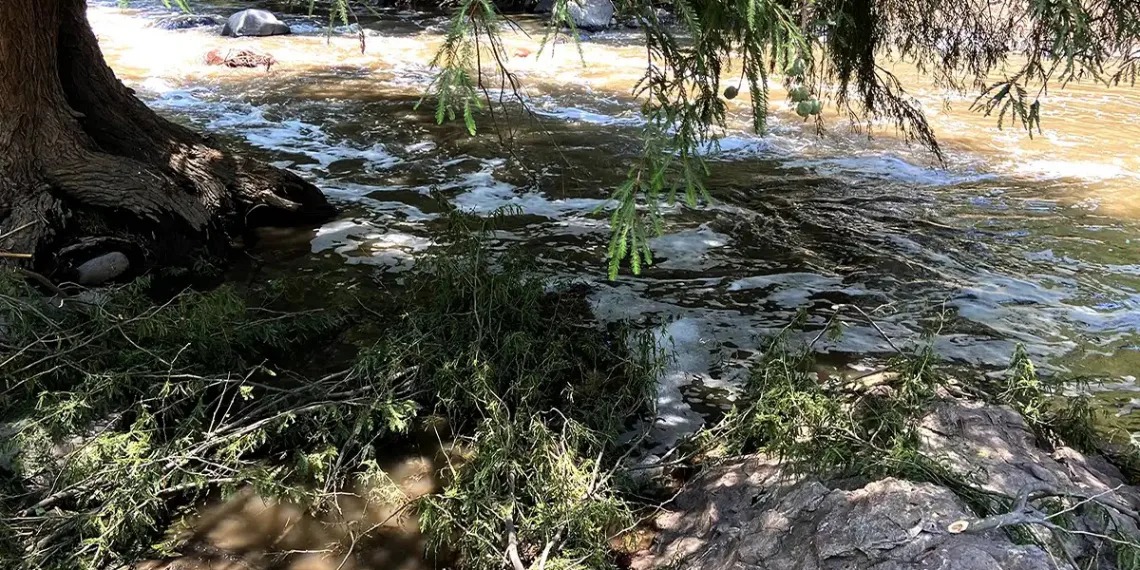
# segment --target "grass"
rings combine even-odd
[[[420,507],[421,524],[435,551],[456,557],[463,568],[503,568],[503,546],[514,536],[514,562],[527,566],[610,568],[607,541],[616,528],[623,528],[633,519],[632,507],[615,490],[611,475],[622,455],[618,439],[634,419],[649,414],[660,360],[650,336],[616,327],[604,329],[595,324],[583,291],[563,286],[561,295],[549,295],[544,279],[528,270],[526,258],[509,255],[491,260],[479,240],[463,233],[454,237],[451,248],[424,261],[423,272],[411,288],[411,296],[426,308],[406,315],[406,335],[396,338],[396,345],[413,349],[405,356],[423,367],[419,373],[435,398],[434,412],[447,418],[461,444],[471,452],[463,465],[450,467],[444,492],[427,498]]]
[[[259,494],[304,505],[317,514],[332,509],[337,493],[354,492],[360,481],[384,482],[382,448],[408,440],[413,427],[428,427],[459,450],[442,469],[443,488],[415,504],[432,555],[462,569],[616,568],[612,540],[637,522],[639,499],[625,484],[626,435],[634,420],[650,418],[661,357],[650,335],[594,322],[585,292],[567,283],[552,285],[515,253],[492,251],[484,238],[487,227],[455,215],[450,245],[423,258],[388,302],[322,294],[319,309],[288,310],[298,286],[283,281],[251,292],[229,286],[154,300],[143,281],[80,299],[47,300],[13,273],[0,273],[0,568],[101,569],[178,551],[180,543],[162,533],[174,519],[205,497],[225,496],[251,485]],[[1044,445],[1067,445],[1094,452],[1103,439],[1088,398],[1061,398],[1066,385],[1040,378],[1024,351],[1018,351],[1002,380],[964,384],[951,382],[929,348],[900,352],[872,382],[821,381],[814,370],[811,347],[793,347],[782,334],[771,341],[724,422],[697,437],[707,455],[774,454],[796,471],[870,479],[891,476],[940,484],[952,490],[981,517],[1010,511],[1016,499],[986,491],[970,476],[922,450],[918,425],[950,388],[1019,411]],[[1102,545],[1121,561],[1137,560],[1138,545],[1119,527]],[[1034,541],[1056,550],[1054,543],[1020,525],[1006,529],[1016,541]],[[1039,506],[1062,512],[1072,499],[1050,498]],[[373,487],[360,498],[379,501],[387,490]],[[323,286],[306,280],[301,291]]]
[[[975,473],[961,472],[942,458],[924,450],[919,427],[924,418],[953,391],[996,405],[1008,406],[1019,412],[1045,449],[1068,445],[1086,453],[1099,453],[1104,436],[1100,417],[1086,395],[1065,395],[1073,386],[1068,382],[1040,378],[1024,350],[1017,349],[1006,372],[996,381],[954,382],[943,370],[935,353],[927,346],[900,352],[875,377],[873,385],[820,380],[814,370],[811,347],[791,348],[782,333],[770,342],[761,361],[754,366],[736,406],[719,425],[701,435],[701,441],[710,456],[730,456],[760,452],[778,457],[792,471],[830,478],[858,478],[866,480],[894,477],[940,485],[953,491],[979,518],[1007,513],[1017,506],[1017,498],[984,490]],[[1125,531],[1112,516],[1107,516],[1101,532],[1091,537],[1098,548],[1122,560],[1133,560],[1140,549],[1140,536]],[[1003,528],[1015,543],[1035,543],[1065,559],[1061,542],[1074,537],[1062,526],[1050,529],[1022,524]],[[1033,500],[1036,509],[1081,507],[1077,514],[1087,514],[1087,507],[1074,498],[1041,497]]]
[[[0,412],[6,437],[0,445],[0,490],[4,553],[12,568],[100,568],[132,561],[150,552],[166,550],[156,543],[178,507],[212,492],[230,493],[249,483],[267,494],[318,503],[323,491],[340,485],[351,471],[326,460],[331,456],[348,459],[340,464],[365,467],[372,450],[350,437],[363,432],[379,436],[403,428],[416,409],[407,384],[356,366],[313,378],[296,372],[294,354],[303,355],[320,338],[346,326],[349,316],[337,310],[284,313],[252,304],[228,286],[205,293],[186,292],[157,305],[144,294],[145,281],[112,291],[92,301],[47,301],[7,273],[0,288],[0,322],[6,323],[0,367]]]
[[[658,358],[648,337],[596,326],[582,291],[553,292],[516,257],[492,253],[481,238],[460,231],[454,245],[425,258],[409,276],[409,289],[381,308],[346,299],[338,306],[298,312],[279,311],[284,284],[253,294],[225,286],[209,292],[185,292],[159,302],[147,297],[145,281],[99,293],[92,302],[46,300],[10,272],[0,276],[0,419],[0,567],[20,569],[107,568],[175,552],[180,545],[162,534],[173,519],[200,499],[231,494],[250,485],[261,495],[301,504],[318,514],[358,481],[385,481],[378,455],[387,443],[402,441],[413,426],[446,424],[465,456],[447,467],[445,491],[420,503],[425,534],[436,551],[466,567],[491,567],[511,534],[520,561],[557,567],[579,559],[589,567],[608,567],[608,533],[632,519],[632,507],[615,492],[611,474],[620,456],[618,437],[630,419],[650,411]],[[350,355],[322,362],[329,353]]]
[[[892,382],[869,386],[821,382],[816,374],[811,351],[807,348],[791,348],[782,334],[770,342],[761,361],[754,366],[737,401],[743,403],[733,409],[723,421],[705,437],[719,448],[715,453],[732,455],[760,451],[776,455],[793,468],[876,477],[895,471],[901,457],[910,457],[918,444],[917,425],[936,398],[936,390],[944,381],[933,369],[934,356],[929,350],[893,360],[880,378],[893,378]]]

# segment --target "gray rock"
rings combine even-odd
[[[1037,445],[1036,436],[1017,412],[1009,408],[954,401],[941,403],[921,422],[922,450],[929,455],[944,457],[953,468],[962,472],[977,471],[981,488],[1014,497],[1023,489],[1044,489],[1076,493],[1107,493],[1121,482],[1123,477],[1117,469],[1100,457],[1087,457],[1074,449],[1062,447],[1047,451]],[[1133,508],[1140,508],[1140,491],[1129,485],[1109,494]]]
[[[259,9],[246,9],[231,15],[220,33],[224,36],[256,36],[260,37],[290,34],[292,30],[271,12]]]
[[[610,25],[614,15],[614,6],[611,0],[568,0],[567,11],[576,28],[590,32],[595,32],[607,29]],[[534,10],[537,14],[548,14],[552,13],[555,0],[540,0]]]
[[[572,0],[568,6],[568,11],[577,28],[590,32],[595,32],[604,30],[610,26],[614,13],[614,6],[611,0]]]
[[[673,13],[663,8],[654,8],[652,16],[655,16],[658,23],[663,26],[672,26],[676,24],[676,18]],[[630,29],[639,29],[641,26],[641,21],[636,17],[629,17],[622,21],[623,26]],[[648,8],[646,13],[648,14]]]
[[[206,15],[178,14],[161,18],[155,21],[152,25],[154,27],[169,30],[175,30],[188,29],[200,27],[215,27],[223,24],[223,20],[219,17]]]
[[[674,511],[657,519],[661,533],[655,547],[633,560],[636,570],[668,567],[677,570],[993,570],[1053,570],[1074,568],[1038,546],[1014,544],[1002,530],[955,534],[946,531],[952,521],[978,518],[955,493],[942,486],[890,478],[867,483],[827,482],[788,473],[778,461],[762,456],[753,456],[707,469],[674,501]],[[1031,431],[1013,409],[948,401],[938,406],[922,423],[923,447],[960,473],[976,475],[982,488],[1014,497],[1026,489],[1103,496],[1099,498],[1133,512],[1140,504],[1137,488],[1124,485],[1116,471],[1067,447],[1048,452],[1038,447]],[[1066,537],[1064,547],[1074,557],[1096,558],[1098,569],[1116,568],[1115,559],[1078,534]],[[1074,529],[1105,534],[1108,523],[1096,516],[1075,510],[1070,521]],[[1131,517],[1117,516],[1115,522],[1128,534],[1138,531]]]
[[[115,278],[124,273],[131,265],[126,255],[120,252],[110,252],[87,261],[76,268],[78,283],[89,286],[102,284]]]

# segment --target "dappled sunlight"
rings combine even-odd
[[[369,14],[342,0],[305,15],[293,0],[188,0],[195,14],[174,14],[167,0],[80,0],[55,27],[58,55],[26,75],[59,67],[59,87],[8,81],[31,108],[38,94],[61,92],[59,120],[90,134],[75,149],[144,156],[156,169],[43,168],[42,215],[7,232],[54,224],[93,235],[50,234],[39,246],[0,253],[31,264],[0,272],[0,386],[0,555],[27,570],[71,566],[125,570],[534,570],[584,568],[707,570],[811,568],[1036,568],[1140,566],[1140,419],[1118,419],[1140,409],[1140,154],[1140,126],[1111,122],[1140,112],[1140,89],[1079,85],[1044,98],[1043,130],[1030,135],[970,110],[971,97],[937,84],[910,65],[883,63],[892,43],[929,42],[919,51],[953,68],[954,52],[981,33],[991,52],[963,56],[999,81],[1013,23],[978,31],[897,4],[802,2],[799,24],[783,4],[709,3],[676,14],[700,29],[662,31],[665,68],[649,65],[650,103],[634,95],[648,63],[636,19],[670,9],[598,1],[596,32],[570,40],[533,14],[512,19],[499,40],[470,34],[500,18],[487,3],[464,4],[454,25],[442,14],[380,4]],[[166,191],[134,216],[120,216],[118,196],[149,176],[187,189],[175,198],[220,204],[183,225],[165,222]],[[857,125],[832,105],[818,79],[858,83],[866,121]],[[101,83],[86,80],[82,61],[101,62],[79,10],[83,5],[124,90],[100,63]],[[773,82],[766,125],[749,116],[758,76]],[[258,6],[227,21],[225,32],[286,35],[222,38],[219,25],[236,6]],[[180,254],[181,240],[204,242],[210,256]],[[989,8],[986,0],[948,0],[967,14]],[[108,179],[91,205],[71,195]],[[9,105],[17,136],[33,114]],[[116,275],[89,279],[96,261],[117,266]],[[38,258],[55,251],[63,262],[40,273]],[[810,60],[831,48],[826,70]],[[149,131],[179,134],[169,145]],[[1031,100],[1015,82],[1012,100]]]
[[[431,568],[425,557],[425,544],[420,534],[414,503],[417,498],[440,490],[439,471],[447,466],[441,452],[435,455],[415,455],[391,461],[387,471],[392,487],[376,489],[362,488],[336,494],[325,512],[315,514],[295,504],[265,500],[249,488],[222,502],[204,507],[193,517],[181,523],[185,528],[178,537],[184,554],[167,560],[142,562],[134,570],[204,570],[276,568],[286,570],[413,570]]]

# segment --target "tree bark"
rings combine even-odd
[[[269,224],[297,225],[318,222],[336,213],[318,189],[294,174],[229,152],[188,129],[165,120],[145,106],[116,77],[104,59],[86,16],[86,0],[0,0],[0,262],[21,262],[63,278],[73,266],[109,250],[125,250],[135,266],[189,265],[198,261],[222,259],[251,226]]]

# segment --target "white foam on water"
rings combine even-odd
[[[153,78],[144,84],[143,88],[159,96],[149,103],[151,107],[184,112],[206,109],[208,104],[201,100],[198,95],[209,92],[204,88],[189,88],[185,89],[177,88],[162,79]]]
[[[374,265],[384,267],[390,271],[400,271],[409,269],[414,265],[416,254],[434,245],[434,241],[426,238],[398,231],[381,229],[366,221],[350,220],[338,220],[320,227],[311,243],[313,253],[331,251],[344,257],[346,263]]]
[[[154,77],[149,77],[139,85],[142,89],[158,95],[165,95],[176,89],[170,82],[162,78]]]
[[[841,178],[853,178],[865,182],[868,178],[923,186],[950,186],[981,181],[996,178],[995,174],[927,167],[914,164],[898,156],[887,154],[868,154],[856,156],[830,157],[812,157],[790,158],[783,162],[783,166],[805,168],[823,176]]]
[[[719,138],[716,143],[708,143],[701,150],[709,154],[710,158],[721,160],[741,160],[755,158],[775,158],[787,153],[783,150],[773,136],[761,137],[745,135],[730,135]]]
[[[1084,161],[1071,161],[1047,159],[1020,161],[1006,166],[1016,174],[1041,179],[1071,179],[1093,181],[1101,181],[1119,178],[1140,178],[1140,173],[1130,170],[1119,164],[1104,163]]]
[[[813,298],[822,293],[836,293],[852,297],[858,297],[872,294],[867,289],[859,285],[844,285],[842,278],[806,272],[790,272],[784,273],[752,276],[739,279],[729,284],[727,291],[750,291],[760,289],[766,290],[762,301],[774,304],[786,309],[797,309],[811,303]]]
[[[438,218],[439,214],[425,212],[416,206],[395,200],[389,201],[381,199],[385,192],[408,191],[416,190],[401,186],[376,186],[350,183],[342,181],[324,181],[321,186],[322,190],[328,197],[366,205],[371,211],[380,212],[388,215],[395,214],[402,216],[401,222],[420,222],[433,220]]]
[[[550,198],[538,192],[521,191],[516,186],[495,178],[495,170],[504,164],[502,159],[484,161],[479,171],[462,175],[455,180],[439,187],[443,190],[452,189],[463,189],[462,193],[452,198],[451,202],[460,209],[478,214],[488,214],[506,207],[518,207],[523,213],[557,219],[561,219],[571,215],[581,215],[588,214],[608,204],[610,200],[583,198]]]
[[[393,75],[393,79],[389,81],[392,85],[422,88],[426,87],[434,81],[435,77],[435,72],[429,67],[418,63],[412,62],[397,61],[393,63],[391,70],[390,70]]]
[[[627,113],[622,116],[615,116],[581,108],[568,106],[560,106],[551,100],[540,105],[532,106],[533,112],[540,116],[549,117],[571,122],[609,126],[640,126],[646,123],[640,116],[631,116]]]
[[[714,231],[706,223],[698,227],[668,234],[651,239],[649,245],[656,259],[658,257],[662,259],[654,263],[654,267],[661,269],[682,269],[689,270],[707,268],[717,263],[710,255],[712,251],[726,247],[731,240],[727,235]]]
[[[839,278],[812,273],[802,272],[785,273],[751,276],[736,280],[729,284],[727,291],[741,291],[768,287],[785,288],[791,287],[821,290],[837,286],[842,282]]]
[[[421,142],[410,144],[405,146],[405,151],[412,153],[427,153],[437,149],[437,144],[431,141],[421,141]]]
[[[321,168],[326,168],[333,163],[342,160],[363,160],[369,169],[389,169],[403,161],[390,153],[380,142],[367,147],[358,147],[343,141],[338,141],[329,135],[319,126],[297,119],[287,119],[276,121],[266,118],[264,108],[250,105],[230,110],[208,122],[207,129],[239,133],[252,144],[261,148],[278,151],[284,154],[302,155],[312,160]],[[312,165],[300,164],[297,169],[313,169]]]
[[[323,169],[340,160],[363,160],[367,170],[388,170],[404,161],[390,153],[383,144],[378,142],[369,146],[355,145],[331,136],[320,126],[298,119],[287,118],[279,120],[267,119],[265,108],[247,103],[222,104],[199,97],[210,92],[205,88],[179,89],[163,79],[153,78],[145,81],[142,87],[158,96],[149,103],[154,107],[178,111],[205,120],[206,130],[230,133],[244,138],[252,145],[287,155],[303,155],[316,164],[294,164],[284,161],[276,163],[284,167],[295,167],[301,170]]]

